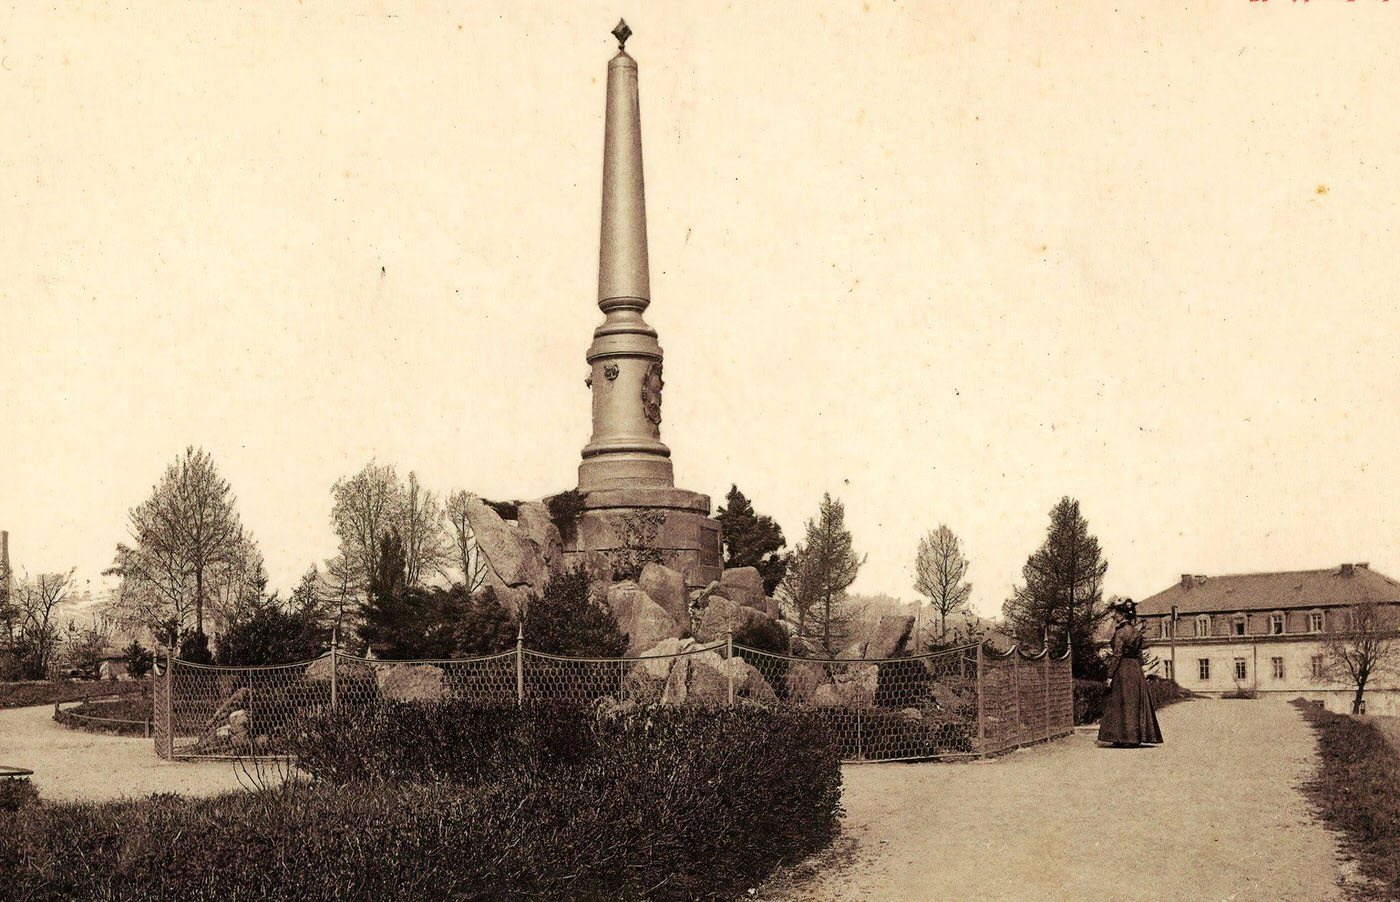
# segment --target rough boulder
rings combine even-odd
[[[386,664],[379,667],[378,679],[380,693],[385,698],[400,701],[429,701],[442,699],[445,695],[444,672],[441,668],[431,665],[404,665]]]
[[[655,601],[634,582],[626,581],[612,585],[607,591],[607,601],[620,631],[628,635],[629,642],[626,654],[630,656],[638,656],[645,650],[668,638],[678,638],[684,634],[684,626]]]

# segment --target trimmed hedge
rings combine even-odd
[[[0,682],[0,709],[4,709],[53,704],[58,701],[69,700],[97,695],[124,694],[137,694],[150,691],[149,680],[117,681],[99,681],[55,680],[42,681]]]
[[[797,860],[826,845],[837,830],[841,771],[829,731],[811,717],[749,709],[646,709],[605,717],[538,706],[489,708],[401,703],[383,706],[355,721],[365,734],[309,719],[298,742],[314,781],[199,800],[170,796],[110,803],[37,806],[16,815],[0,814],[0,869],[21,898],[47,901],[73,898],[218,900],[481,899],[660,899],[731,898],[754,886],[780,862]]]
[[[152,701],[150,695],[133,695],[116,699],[89,700],[75,706],[57,711],[52,719],[64,726],[96,733],[142,737],[146,735],[147,724],[153,718]]]

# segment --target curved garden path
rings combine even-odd
[[[156,757],[152,740],[97,734],[62,726],[52,721],[53,705],[0,710],[0,764],[24,767],[35,771],[32,781],[43,799],[100,801],[125,796],[142,796],[157,792],[173,792],[196,795],[208,795],[240,787],[238,775],[230,762],[170,763]]]
[[[1311,729],[1287,702],[1201,699],[1177,704],[1159,712],[1166,745],[1134,750],[1099,749],[1088,728],[1054,744],[1021,750],[996,760],[958,764],[855,765],[845,768],[845,834],[832,852],[804,864],[760,892],[759,898],[774,900],[1290,900],[1320,902],[1347,898],[1338,885],[1350,869],[1342,864],[1336,836],[1321,826],[1298,788],[1314,768],[1315,742]]]

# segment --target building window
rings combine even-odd
[[[1310,612],[1308,619],[1308,628],[1310,632],[1318,633],[1323,631],[1323,616],[1322,612]]]
[[[1324,677],[1324,657],[1321,655],[1314,655],[1311,659],[1311,671],[1313,679],[1319,680]]]
[[[1173,633],[1171,617],[1161,619],[1161,637],[1166,638],[1171,637]]]
[[[1208,637],[1210,634],[1210,618],[1206,615],[1199,615],[1195,621],[1195,635],[1198,637]]]
[[[1200,681],[1209,681],[1210,677],[1210,663],[1209,659],[1198,659],[1198,673]]]
[[[1273,677],[1276,679],[1281,680],[1285,678],[1285,670],[1284,659],[1281,657],[1272,657]]]
[[[1285,622],[1283,613],[1279,612],[1275,612],[1270,615],[1270,635],[1280,635],[1284,633],[1284,626]]]
[[[1234,658],[1234,671],[1236,680],[1243,680],[1247,679],[1247,672],[1246,659],[1242,658]]]
[[[1173,671],[1173,663],[1170,659],[1161,661],[1164,679],[1172,680],[1175,679],[1175,675]]]
[[[1233,634],[1237,636],[1244,636],[1246,632],[1246,619],[1244,614],[1236,614],[1232,623]]]

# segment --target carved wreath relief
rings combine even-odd
[[[650,365],[642,382],[641,393],[644,414],[651,423],[659,425],[661,421],[661,409],[662,391],[664,384],[662,377],[662,362],[654,361]]]

